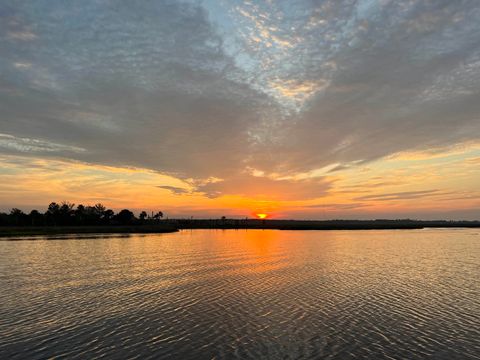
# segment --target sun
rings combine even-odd
[[[268,214],[262,213],[257,213],[256,216],[260,219],[266,219],[268,216]]]

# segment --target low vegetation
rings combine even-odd
[[[143,210],[137,218],[133,212],[127,209],[123,209],[117,213],[101,204],[97,204],[93,206],[85,206],[81,204],[75,207],[74,204],[67,202],[58,203],[52,202],[44,213],[37,210],[33,210],[28,214],[19,209],[14,208],[8,213],[0,213],[0,226],[11,226],[18,227],[31,226],[35,227],[44,226],[82,226],[141,225],[150,225],[159,224],[163,216],[161,211],[149,214]]]
[[[159,211],[149,214],[145,211],[141,212],[138,217],[130,210],[124,209],[116,213],[101,204],[97,204],[93,206],[75,205],[68,202],[59,203],[52,202],[44,213],[34,210],[27,214],[20,209],[14,208],[8,213],[0,213],[0,236],[12,236],[84,233],[156,233],[177,231],[179,229],[267,229],[290,230],[357,230],[390,229],[419,229],[429,227],[445,228],[458,227],[480,227],[480,221],[448,221],[442,220],[428,221],[405,219],[391,220],[387,219],[367,220],[325,220],[321,221],[261,219],[229,219],[224,216],[218,219],[173,219],[163,220],[163,213]]]
[[[101,204],[97,204],[93,206],[75,205],[68,202],[59,203],[52,202],[44,213],[36,210],[26,213],[19,209],[15,208],[8,213],[0,213],[0,237],[9,237],[39,235],[50,235],[80,233],[156,233],[171,232],[179,230],[176,226],[162,221],[163,213],[160,211],[149,214],[143,210],[137,218],[131,210],[123,209],[117,213]]]

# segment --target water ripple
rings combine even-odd
[[[86,358],[110,358],[247,359],[270,358],[352,359],[357,358],[393,359],[480,359],[480,241],[470,230],[454,231],[429,229],[425,231],[317,231],[305,232],[283,231],[197,231],[174,234],[68,239],[0,242],[0,355],[1,359]]]

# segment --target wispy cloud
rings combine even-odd
[[[174,186],[162,185],[160,185],[156,187],[167,190],[177,195],[188,194],[192,192],[188,190],[187,189]]]
[[[299,180],[281,180],[255,176],[243,173],[218,181],[210,182],[197,186],[196,191],[203,193],[209,197],[213,198],[228,194],[238,195],[251,198],[265,200],[299,200],[314,199],[325,195],[331,186],[331,180],[326,178],[314,178]]]
[[[432,196],[436,196],[444,194],[444,193],[437,189],[432,190],[412,191],[399,192],[395,193],[388,193],[368,195],[362,196],[355,198],[355,200],[359,200],[366,201],[364,200],[373,201],[387,201],[406,200],[423,198]]]
[[[36,39],[37,35],[32,32],[28,30],[21,30],[19,31],[11,31],[7,32],[7,38],[10,39],[24,41],[31,41]]]
[[[82,153],[87,150],[83,148],[55,143],[38,139],[24,138],[15,137],[15,136],[7,134],[0,134],[0,149],[7,151],[26,153],[53,153],[67,155],[64,153]]]

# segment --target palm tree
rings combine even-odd
[[[163,212],[159,211],[152,217],[156,220],[160,220],[163,216]]]

